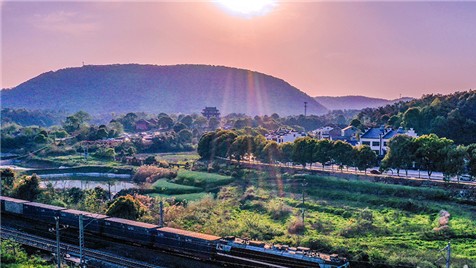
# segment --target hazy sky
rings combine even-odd
[[[99,2],[2,2],[2,88],[15,86],[46,71],[91,64],[140,63],[163,65],[190,63],[220,65],[249,69],[281,78],[312,96],[323,95],[363,95],[396,99],[400,95],[417,97],[429,93],[446,93],[476,88],[476,2],[299,2],[293,1],[279,2],[266,14],[259,16],[241,16],[213,2]]]

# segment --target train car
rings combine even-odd
[[[60,214],[61,220],[60,220],[62,224],[66,224],[70,226],[75,228],[79,228],[79,216],[83,214],[83,223],[84,231],[94,233],[102,233],[104,228],[104,224],[103,220],[109,217],[101,214],[92,213],[71,209],[61,210]]]
[[[178,229],[167,227],[157,228],[157,234],[154,245],[160,248],[167,248],[173,251],[183,254],[196,256],[205,259],[211,259],[215,251],[216,244],[221,238],[217,236],[199,233]]]
[[[120,218],[111,217],[103,219],[104,225],[102,234],[111,237],[128,241],[145,245],[152,245],[157,232],[157,225],[139,222]]]
[[[9,197],[4,196],[0,196],[1,208],[1,212],[3,213],[7,213],[21,215],[23,214],[23,206],[24,204],[29,202],[29,201],[17,199]]]
[[[331,268],[343,268],[350,267],[349,262],[344,258],[339,257],[335,254],[331,255],[316,252],[312,251],[308,248],[300,247],[296,248],[278,245],[271,245],[258,241],[250,241],[232,237],[228,237],[217,242],[217,257],[234,258],[241,260],[248,260],[257,264],[274,267],[292,267],[301,268],[308,267]]]
[[[65,210],[66,208],[34,202],[23,203],[23,215],[30,219],[52,224],[56,223],[54,217],[60,217],[60,211]],[[63,224],[62,222],[59,223]]]

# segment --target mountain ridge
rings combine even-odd
[[[330,110],[360,110],[366,108],[376,108],[390,104],[396,103],[402,101],[406,102],[413,100],[413,98],[407,97],[403,97],[396,99],[391,100],[382,98],[369,97],[360,95],[349,95],[345,96],[319,96],[313,97],[316,101],[325,107]]]
[[[170,65],[114,64],[111,65],[87,65],[80,67],[71,67],[43,73],[10,89],[2,89],[1,94],[3,107],[14,108],[45,109],[63,109],[70,112],[82,110],[92,113],[120,113],[133,111],[179,113],[198,113],[206,106],[216,106],[222,114],[235,113],[243,113],[251,115],[260,115],[276,113],[283,115],[292,115],[304,113],[303,103],[308,102],[308,114],[323,114],[328,111],[311,97],[282,79],[258,72],[232,67],[192,64]]]

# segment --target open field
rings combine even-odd
[[[234,235],[278,243],[307,246],[326,252],[335,252],[349,257],[355,267],[384,267],[388,265],[416,267],[438,267],[444,263],[440,260],[436,262],[442,255],[438,252],[450,242],[452,247],[452,267],[462,267],[466,264],[473,268],[476,264],[476,205],[450,196],[445,190],[431,188],[415,187],[356,181],[348,181],[344,179],[306,175],[289,177],[285,179],[258,177],[240,180],[221,188],[216,199],[206,198],[188,205],[185,210],[173,216],[174,224],[187,229],[222,235]],[[305,202],[302,206],[302,182],[305,177],[307,184],[305,188]],[[450,214],[449,220],[446,224],[442,217],[446,212]],[[302,225],[302,208],[305,208],[305,219]]]

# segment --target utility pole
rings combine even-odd
[[[304,116],[307,116],[307,102],[304,102]]]
[[[304,208],[305,200],[305,186],[307,186],[307,183],[305,179],[303,179],[303,181],[301,185],[302,185],[302,220],[304,225],[305,215],[305,206]]]
[[[446,264],[446,268],[450,268],[451,256],[451,246],[449,241],[448,244],[446,248],[447,250]]]
[[[83,220],[83,216],[81,213],[79,216],[79,238],[80,256],[80,261],[79,263],[80,267],[83,267],[83,257],[84,239],[84,233]]]
[[[163,218],[163,200],[161,199],[159,203],[159,227],[163,227],[164,223]]]

